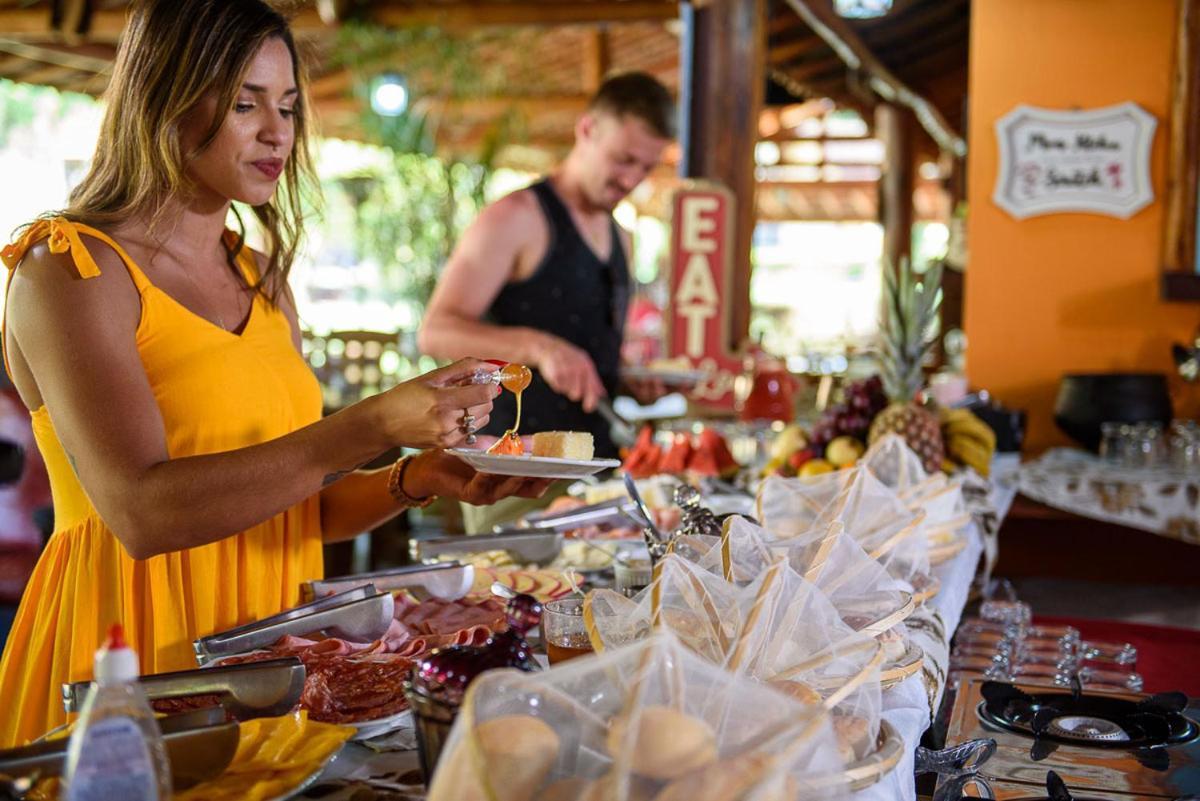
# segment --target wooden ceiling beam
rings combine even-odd
[[[436,4],[415,2],[407,3],[377,1],[366,9],[366,18],[374,23],[398,27],[418,25],[434,25],[453,28],[515,25],[542,26],[638,21],[664,21],[678,18],[678,4],[672,0],[599,0],[587,3],[554,3],[523,0],[501,3],[466,0]],[[304,8],[292,18],[292,29],[297,33],[328,28],[314,8]]]
[[[609,68],[611,59],[609,50],[608,33],[604,28],[596,27],[583,32],[582,71],[582,84],[584,91],[590,94],[595,93],[599,88]]]
[[[952,128],[938,109],[900,80],[866,45],[846,20],[836,15],[828,4],[814,0],[785,0],[822,39],[826,41],[852,72],[861,73],[866,86],[884,102],[897,103],[912,109],[922,126],[939,145],[961,157],[966,155],[966,140]]]
[[[795,80],[802,83],[833,72],[843,72],[846,68],[845,64],[834,54],[827,57],[783,68]]]
[[[773,38],[781,35],[804,27],[800,18],[785,7],[781,7],[773,13],[766,26],[769,39]]]
[[[24,83],[40,85],[49,85],[57,87],[73,82],[78,77],[78,72],[72,68],[53,65],[44,65],[20,74],[14,80]]]
[[[414,108],[429,113],[449,114],[454,113],[469,113],[473,116],[494,117],[514,110],[526,114],[562,112],[582,113],[589,99],[587,95],[550,95],[546,96],[502,96],[451,98],[420,98],[414,101]],[[361,103],[353,98],[331,97],[314,100],[319,114],[349,111],[360,113],[362,109]]]
[[[828,47],[819,37],[811,34],[794,39],[773,45],[768,49],[768,62],[776,66],[783,65]]]
[[[968,67],[969,49],[968,43],[964,42],[961,47],[948,48],[911,62],[905,71],[905,78],[915,85],[920,85],[926,82],[949,74],[953,74],[964,71]],[[962,85],[965,91],[966,84],[965,79]]]
[[[462,0],[440,4],[418,3],[377,2],[367,9],[366,18],[374,23],[397,27],[423,25],[465,28],[496,26],[547,26],[642,21],[666,21],[678,18],[678,3],[673,0],[599,0],[587,3],[552,3],[523,0],[502,3]],[[36,38],[63,41],[64,37],[52,28],[50,7],[12,7],[0,9],[0,29],[7,38],[22,39]],[[126,9],[98,8],[92,13],[86,40],[94,42],[117,42],[125,27]],[[292,29],[297,36],[304,37],[327,32],[332,28],[322,18],[317,8],[306,5],[291,18]]]
[[[23,39],[34,38],[65,41],[65,37],[52,27],[51,10],[49,6],[8,8],[0,10],[0,29],[6,38]],[[117,41],[125,26],[126,14],[123,9],[96,9],[91,16],[88,35],[84,38],[89,41]]]
[[[907,78],[907,66],[913,62],[949,49],[966,48],[969,43],[969,24],[965,19],[940,29],[927,36],[914,41],[908,41],[897,47],[881,51],[881,60]]]
[[[894,20],[862,31],[862,36],[865,43],[878,52],[894,43],[902,43],[916,39],[922,39],[931,33],[938,31],[943,24],[956,18],[969,19],[969,9],[968,0],[941,0],[935,3],[902,15],[895,16]]]
[[[31,61],[88,72],[106,74],[112,70],[112,59],[74,52],[70,49],[44,44],[37,44],[0,37],[0,52],[23,58]]]

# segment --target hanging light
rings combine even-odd
[[[370,101],[372,110],[380,116],[393,117],[402,115],[407,108],[409,100],[409,92],[407,83],[402,76],[394,73],[386,73],[373,78],[370,88]]]
[[[893,0],[835,0],[835,10],[842,17],[858,19],[865,19],[881,17],[887,14],[892,8]]]

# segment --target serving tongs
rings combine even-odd
[[[389,593],[379,593],[371,583],[348,591],[319,599],[268,618],[193,641],[198,663],[202,666],[224,657],[269,647],[286,635],[302,636],[320,633],[357,642],[369,643],[381,637],[387,630],[394,617],[394,597]]]
[[[487,535],[455,536],[416,539],[410,540],[410,554],[415,561],[431,561],[444,554],[476,553],[497,550],[508,551],[518,562],[544,565],[553,561],[561,552],[564,538],[563,534],[552,529],[531,529],[511,533]]]
[[[282,715],[294,708],[299,701],[305,683],[306,669],[297,657],[289,657],[256,662],[139,676],[139,684],[149,701],[217,694],[222,708],[237,721]],[[80,712],[92,682],[82,681],[62,685],[63,706],[67,713]]]
[[[529,515],[517,521],[496,525],[493,530],[493,534],[511,534],[528,532],[541,533],[552,531],[568,531],[592,525],[608,525],[616,527],[642,526],[635,502],[628,498],[615,498],[590,505],[553,513],[541,512]]]
[[[158,720],[172,774],[173,790],[180,791],[220,775],[233,760],[239,741],[238,723],[214,719],[213,712],[204,715],[188,714],[163,718]],[[0,775],[38,780],[60,776],[64,773],[69,739],[64,737],[8,750],[0,750]],[[179,726],[184,721],[198,725]]]
[[[629,497],[634,503],[652,565],[654,565],[665,556],[669,549],[672,537],[662,532],[655,523],[650,509],[641,496],[632,477],[627,471],[623,476],[624,484]]]
[[[464,597],[472,588],[475,578],[475,566],[455,561],[412,565],[307,582],[301,588],[306,599],[317,599],[370,585],[381,591],[406,590],[423,600],[422,595],[449,601]]]

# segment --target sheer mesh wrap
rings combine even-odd
[[[907,444],[903,438],[895,433],[889,433],[874,442],[860,460],[859,464],[864,466],[869,470],[884,484],[898,493],[902,493],[906,490],[924,481],[928,476],[922,465],[922,460]]]
[[[446,745],[429,794],[430,801],[555,801],[563,798],[590,801],[821,801],[845,799],[844,759],[829,715],[821,703],[799,699],[708,662],[665,631],[618,649],[564,663],[542,674],[503,670],[488,672],[472,683]]]

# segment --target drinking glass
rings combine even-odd
[[[552,601],[544,605],[541,620],[541,633],[551,665],[589,654],[593,649],[586,630],[583,614],[584,603],[582,598],[573,597]]]

